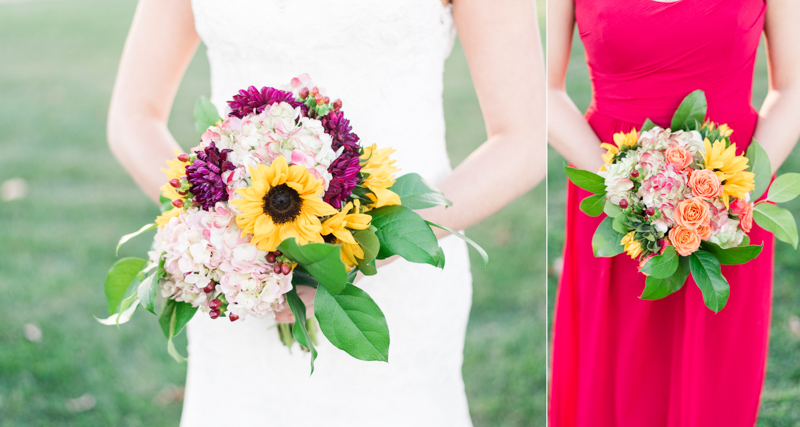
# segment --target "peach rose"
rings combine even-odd
[[[673,220],[679,225],[689,229],[695,229],[700,226],[709,222],[709,208],[705,201],[699,198],[689,198],[678,203],[673,213]]]
[[[712,233],[712,229],[710,225],[699,225],[696,230],[701,239],[702,240],[706,241],[710,238]]]
[[[731,213],[738,216],[740,223],[740,227],[745,233],[749,233],[752,228],[753,220],[753,204],[748,203],[744,200],[738,199],[733,203],[731,205]]]
[[[668,234],[669,240],[676,250],[681,256],[688,256],[694,252],[699,248],[701,241],[700,236],[696,230],[687,228],[680,226],[678,226],[671,229]]]
[[[687,166],[692,162],[693,158],[686,149],[680,146],[674,145],[676,146],[670,146],[665,152],[665,156],[667,163],[672,165],[679,170],[681,170]]]
[[[689,180],[689,186],[695,196],[709,199],[713,199],[722,195],[723,191],[722,183],[717,175],[712,170],[706,169],[693,171]]]

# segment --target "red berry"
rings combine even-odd
[[[326,104],[330,103],[330,98],[327,96],[326,95],[323,99],[324,104]]]
[[[276,262],[276,257],[274,253],[271,252],[266,255],[266,259],[268,263],[272,264]]]
[[[215,284],[212,282],[208,284],[203,290],[205,293],[209,293],[213,292],[215,288]]]
[[[342,101],[337,99],[333,102],[333,106],[334,110],[338,110],[337,111],[342,108]]]
[[[181,181],[176,178],[174,178],[169,181],[169,182],[171,186],[175,188],[179,188],[181,185]]]
[[[276,256],[281,256],[282,254],[282,252],[278,250],[275,250],[274,253]]]
[[[217,309],[213,309],[215,310],[211,310],[209,314],[211,318],[212,319],[216,319],[221,315],[221,311]]]
[[[632,169],[631,176],[633,178],[638,178],[640,174],[638,170],[634,169],[633,171]]]
[[[649,216],[653,216],[655,214],[655,210],[654,207],[650,207],[646,209],[646,215]]]
[[[288,275],[292,271],[291,267],[287,264],[282,264],[281,270],[284,275]]]
[[[273,270],[275,274],[281,274],[282,270],[282,265],[284,264],[278,263],[274,265]]]
[[[176,199],[172,201],[172,205],[177,208],[182,208],[184,203],[183,200],[179,199]]]
[[[189,193],[186,191],[179,191],[178,194],[182,196],[185,196]]]
[[[233,322],[239,319],[239,316],[235,314],[231,313],[230,312],[228,316],[231,322]]]
[[[182,162],[188,162],[189,160],[189,155],[185,153],[182,153],[177,156],[178,160]]]
[[[310,90],[310,95],[316,97],[319,93],[319,89],[316,87],[315,87]]]
[[[221,306],[222,302],[218,299],[215,298],[209,302],[209,307],[213,310],[217,310]]]
[[[621,199],[619,202],[619,207],[623,209],[626,209],[629,205],[628,201],[625,199]]]
[[[322,103],[323,105],[324,97],[321,95],[319,94],[314,97],[316,103],[321,105]]]
[[[299,95],[301,99],[304,99],[308,97],[310,92],[308,88],[307,87],[303,87],[299,92]]]

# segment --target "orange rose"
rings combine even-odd
[[[712,231],[712,229],[710,225],[699,225],[696,230],[702,241],[703,240],[707,240],[711,237]]]
[[[681,170],[687,166],[692,162],[693,158],[684,148],[676,145],[668,148],[665,152],[665,156],[667,163],[671,164],[677,169]]]
[[[679,254],[683,256],[688,256],[699,248],[701,241],[700,236],[696,230],[687,228],[680,226],[678,226],[671,229],[668,234],[669,240]]]
[[[751,231],[753,223],[753,206],[750,204],[746,204],[747,207],[745,208],[743,213],[739,216],[741,229],[746,233],[748,233]]]
[[[705,201],[699,198],[689,198],[678,203],[673,213],[674,221],[679,225],[693,230],[700,226],[709,222],[709,208]]]
[[[713,199],[722,195],[723,191],[722,183],[717,175],[712,170],[706,169],[693,171],[689,180],[689,186],[695,196],[709,199]]]

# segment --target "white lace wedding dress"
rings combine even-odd
[[[357,283],[381,306],[389,326],[391,341],[388,363],[359,361],[334,347],[320,334],[315,373],[309,377],[309,355],[295,347],[292,354],[280,343],[273,320],[250,319],[235,323],[198,314],[188,325],[189,350],[188,374],[181,426],[186,427],[211,426],[471,426],[461,372],[463,348],[472,292],[467,249],[463,242],[451,236],[440,241],[447,257],[444,270],[399,260],[382,268],[378,276],[366,278]],[[211,70],[212,101],[221,110],[240,88],[282,85],[301,73],[306,73],[333,98],[343,99],[343,110],[363,143],[396,148],[395,158],[403,173],[415,172],[436,183],[451,171],[446,151],[442,99],[444,62],[453,47],[454,29],[450,9],[436,0],[377,1],[373,0],[192,0],[196,27],[207,47]]]

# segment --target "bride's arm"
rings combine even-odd
[[[190,0],[140,0],[124,49],[110,105],[107,131],[109,146],[117,159],[149,197],[157,201],[159,197],[159,186],[163,185],[165,178],[160,171],[167,159],[174,157],[173,149],[181,149],[166,126],[174,97],[184,73],[199,44],[199,38],[195,30]]]
[[[764,148],[771,162],[773,175],[787,158],[800,137],[800,35],[794,26],[800,19],[800,8],[791,0],[770,0],[768,3],[765,30],[769,70],[769,91],[760,111],[759,119],[754,137]]]
[[[460,40],[466,56],[485,122],[488,139],[467,158],[446,178],[436,185],[453,203],[453,207],[428,209],[420,212],[426,219],[440,223],[454,229],[464,229],[483,220],[532,188],[544,178],[546,172],[544,68],[534,0],[506,0],[489,2],[480,0],[453,0],[453,13]]]
[[[565,83],[566,75],[569,62],[575,23],[573,0],[548,0],[547,98],[548,104],[548,143],[571,163],[580,169],[597,171],[602,165],[600,141],[577,107],[567,93]]]

